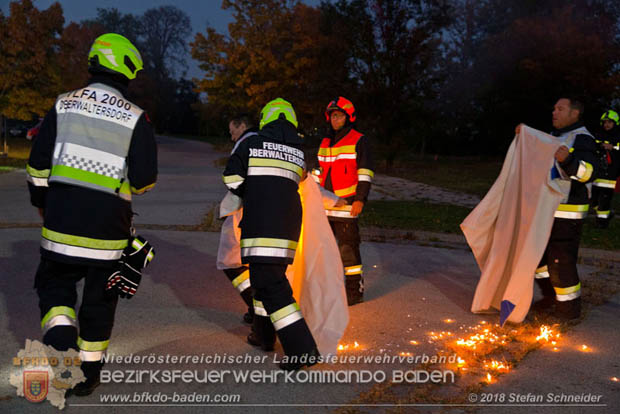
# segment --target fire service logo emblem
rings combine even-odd
[[[23,385],[24,397],[29,401],[35,403],[42,402],[46,397],[48,393],[49,380],[47,371],[23,371]]]

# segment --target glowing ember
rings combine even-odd
[[[489,384],[490,383],[493,381],[493,378],[488,372],[486,376],[486,380]]]
[[[452,323],[456,322],[452,319],[448,318],[449,319],[445,319],[444,322],[447,323]]]
[[[543,324],[540,328],[540,336],[539,334],[536,338],[536,341],[541,341],[539,340],[543,339],[547,342],[548,342],[552,333],[552,331],[548,326],[544,325]]]
[[[617,377],[613,377],[612,376],[611,381],[615,382],[619,382],[620,381]]]
[[[343,345],[338,345],[338,350],[341,351],[339,350],[344,350],[344,349]]]
[[[465,360],[460,357],[458,357],[457,361],[457,365],[460,369],[461,368],[465,365],[466,365],[466,364]]]
[[[402,352],[401,351],[400,356],[411,356],[413,355],[409,352]]]
[[[559,350],[559,348],[555,347],[553,349],[554,352],[558,352]]]
[[[419,342],[415,340],[411,340],[410,343],[410,344],[414,345],[418,345],[419,343]]]
[[[354,343],[354,348],[359,348],[360,345],[359,344],[356,340]]]
[[[485,360],[484,363],[484,367],[490,369],[496,370],[497,371],[501,371],[501,370],[505,371],[509,371],[509,367],[501,361],[493,360],[489,363],[488,364]]]
[[[586,345],[585,344],[581,346],[580,349],[582,352],[586,352],[590,351],[590,348]]]

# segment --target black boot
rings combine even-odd
[[[274,350],[276,335],[273,325],[269,317],[264,316],[254,315],[253,321],[252,330],[247,337],[247,342],[252,345],[258,347],[267,352],[270,352]]]
[[[97,361],[93,361],[91,362],[82,362],[81,368],[86,378],[86,380],[80,383],[76,384],[73,388],[66,391],[65,396],[67,398],[73,395],[78,396],[87,396],[93,393],[93,392],[100,384],[100,372],[103,366],[103,362]]]
[[[360,274],[356,275],[351,275],[345,276],[345,285],[347,297],[348,306],[352,306],[359,303],[363,302],[364,287],[363,278]]]
[[[579,319],[581,315],[581,297],[568,301],[561,302],[557,301],[554,316],[562,320],[566,321]]]
[[[248,311],[243,315],[243,322],[250,324],[254,323],[253,322],[254,315],[253,298],[252,290],[253,289],[249,288],[241,292],[241,296],[244,301],[248,307]]]
[[[543,298],[533,303],[531,307],[531,310],[538,313],[552,313],[556,302],[555,296],[544,296]]]
[[[290,360],[285,361],[279,363],[279,367],[283,370],[288,371],[296,371],[301,369],[305,367],[310,367],[318,363],[320,358],[320,354],[316,346],[313,350],[308,353],[297,356],[287,356]]]

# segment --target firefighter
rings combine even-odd
[[[358,218],[367,200],[374,174],[374,167],[368,138],[355,129],[356,113],[352,102],[342,96],[329,102],[325,111],[325,116],[330,128],[327,136],[322,140],[318,153],[319,170],[316,178],[321,186],[346,200],[346,205],[325,209],[330,225],[338,244],[344,268],[346,293],[349,306],[362,302],[364,290]]]
[[[240,230],[238,226],[240,215],[235,213],[227,216],[222,226],[218,255],[217,265],[218,269],[223,270],[235,289],[237,290],[248,307],[248,312],[244,314],[243,321],[252,325],[254,312],[253,299],[248,266],[241,264],[239,252],[239,238],[237,234]],[[239,114],[231,119],[229,123],[229,131],[234,145],[231,155],[245,139],[251,136],[257,135],[257,131],[253,126],[253,122],[249,115],[245,114]],[[231,262],[240,265],[233,267],[229,267]],[[236,257],[228,257],[232,255]]]
[[[255,334],[248,335],[248,343],[272,349],[276,331],[288,359],[279,366],[286,370],[295,370],[316,363],[319,355],[314,339],[292,294],[292,290],[285,274],[287,266],[293,262],[301,230],[302,208],[297,186],[305,173],[304,152],[300,149],[302,141],[296,130],[298,123],[293,107],[285,100],[278,98],[268,103],[261,112],[258,134],[245,139],[232,154],[226,166],[223,179],[229,190],[243,199],[243,216],[241,222],[241,257],[244,264],[249,264],[251,284],[254,290],[255,310],[254,322]],[[269,322],[273,325],[272,330],[268,330]]]
[[[33,145],[27,167],[28,185],[32,204],[38,208],[43,220],[40,264],[36,273],[34,285],[38,295],[44,343],[62,351],[72,348],[79,351],[86,381],[76,385],[68,394],[81,396],[90,394],[99,384],[99,374],[103,364],[101,360],[110,340],[119,293],[125,297],[132,297],[140,281],[140,270],[152,257],[152,249],[144,239],[131,237],[132,217],[131,194],[141,194],[154,187],[157,175],[157,150],[152,128],[145,112],[125,97],[129,83],[144,66],[140,54],[129,40],[119,34],[107,33],[95,39],[88,56],[89,82],[85,87],[60,95],[45,117],[38,136]],[[85,280],[81,306],[76,317],[76,282]]]
[[[564,97],[558,100],[552,113],[553,135],[558,137],[564,142],[555,153],[555,164],[551,171],[552,178],[560,178],[570,185],[570,191],[567,197],[561,201],[557,210],[548,243],[541,261],[535,275],[536,281],[543,293],[543,298],[533,305],[533,310],[546,311],[554,310],[554,315],[563,320],[578,319],[581,312],[581,286],[577,269],[577,258],[584,220],[588,213],[589,203],[588,191],[586,184],[594,181],[597,172],[596,145],[594,138],[584,126],[581,120],[584,109],[583,103],[577,99]]]
[[[608,110],[601,117],[600,122],[602,130],[597,139],[599,157],[601,160],[599,164],[602,166],[601,170],[593,183],[591,205],[596,213],[596,226],[600,228],[607,228],[612,217],[611,204],[617,179],[620,172],[620,129],[618,126],[620,123],[620,117],[616,111]]]

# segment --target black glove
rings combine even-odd
[[[142,236],[137,236],[131,239],[128,245],[124,250],[118,264],[117,270],[109,276],[106,290],[111,291],[115,290],[120,297],[130,299],[135,295],[141,280],[141,270],[149,264],[153,258],[155,254],[153,247]]]

